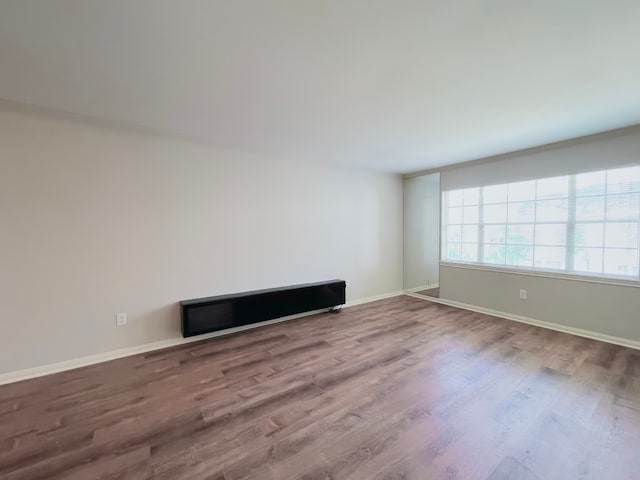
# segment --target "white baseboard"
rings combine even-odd
[[[588,330],[567,326],[560,324],[535,319],[527,317],[463,303],[455,301],[428,297],[429,301],[489,315],[514,321],[544,328],[574,335],[600,341],[630,348],[640,350],[640,341],[633,340],[620,337],[616,337]],[[425,296],[406,291],[405,294],[416,298],[427,299]]]
[[[355,300],[347,302],[344,306],[346,308],[376,301],[403,295],[403,290],[374,296],[373,296]]]
[[[424,290],[426,290],[440,287],[439,286],[439,283],[432,283],[434,284],[429,284],[417,287],[410,288],[403,291],[406,293],[415,293]]]
[[[204,340],[264,326],[326,312],[326,309],[321,309],[262,322],[186,338],[178,337],[169,339],[87,356],[46,365],[0,374],[0,385],[7,384],[69,370],[156,350]],[[399,291],[351,301],[346,303],[342,308],[347,308],[375,301],[402,295],[403,291]]]

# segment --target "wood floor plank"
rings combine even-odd
[[[338,314],[323,314],[148,353],[0,387],[0,478],[9,480],[68,479],[256,480],[315,479],[591,479],[636,480],[640,478],[640,355],[638,351],[500,319],[407,296],[402,296],[350,308]]]

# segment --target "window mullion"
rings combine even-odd
[[[535,184],[534,195],[534,210],[533,233],[532,256],[532,268],[535,268],[536,262],[536,237],[538,209],[538,183],[536,180]]]
[[[576,209],[576,175],[570,175],[569,178],[568,216],[567,221],[566,235],[565,266],[566,271],[570,272],[574,272],[575,237]]]
[[[602,235],[602,251],[601,272],[604,273],[605,271],[605,256],[607,251],[606,238],[608,211],[609,198],[608,197],[608,183],[607,172],[605,172],[604,189],[604,211]]]
[[[483,205],[483,193],[484,187],[479,187],[479,197],[478,230],[478,239],[477,237],[478,245],[478,250],[477,255],[478,263],[484,263],[484,247],[483,243],[484,233]]]
[[[636,257],[638,269],[638,274],[635,278],[640,279],[640,223],[637,223],[636,227],[638,238],[638,242],[636,246],[637,251],[636,249],[637,254]],[[603,253],[603,258],[604,256],[604,251]]]
[[[442,202],[441,209],[441,249],[440,256],[441,260],[448,260],[448,233],[449,229],[448,210],[448,192],[443,192],[441,202]]]

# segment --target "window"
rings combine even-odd
[[[624,168],[443,192],[442,215],[442,261],[470,263],[530,270],[539,270],[635,280],[640,280],[639,232],[640,224],[640,166]]]

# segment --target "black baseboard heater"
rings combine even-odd
[[[264,321],[315,310],[336,307],[345,303],[346,282],[341,279],[321,282],[289,286],[225,295],[181,301],[181,309],[182,331],[183,337],[187,337],[230,328]]]

